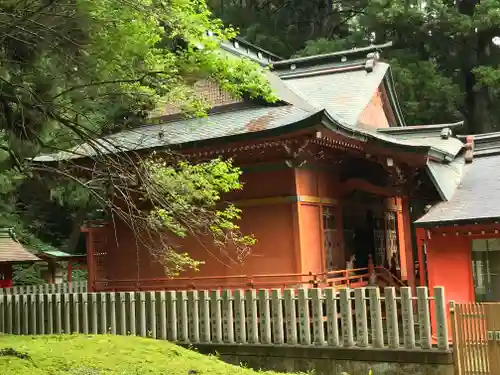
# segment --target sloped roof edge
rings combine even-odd
[[[464,125],[464,121],[457,121],[459,122],[441,124],[423,125],[412,125],[399,128],[394,127],[392,128],[381,128],[377,129],[377,132],[397,135],[402,134],[413,134],[421,132],[427,132],[430,130],[441,130],[447,128],[453,129],[454,130],[462,128]],[[458,135],[457,138],[461,138]]]
[[[410,144],[394,138],[359,128],[354,128],[336,118],[326,111],[324,113],[330,124],[323,122],[330,130],[337,131],[345,135],[365,142],[371,140],[382,143],[389,146],[401,148],[410,151],[419,152],[423,154],[428,154],[439,160],[445,161],[447,155],[439,149],[436,149],[431,146],[416,144]]]
[[[388,69],[384,78],[383,82],[385,85],[388,98],[395,115],[397,123],[401,127],[406,127],[406,123],[404,117],[395,88],[394,80],[393,78],[392,69],[389,64]]]
[[[360,59],[365,59],[367,54],[371,52],[377,52],[385,48],[391,47],[393,43],[388,41],[387,43],[378,45],[371,45],[366,47],[349,49],[349,50],[338,51],[331,53],[302,57],[283,60],[277,61],[273,63],[273,69],[279,69],[284,68],[288,65],[310,65],[312,62],[315,66],[316,64],[321,63],[331,62],[332,59],[336,59],[340,56],[354,56]]]
[[[220,47],[222,50],[232,54],[233,55],[239,57],[244,57],[248,58],[262,66],[266,66],[282,59],[281,57],[275,54],[257,46],[241,38],[237,37],[229,41],[223,41],[220,43]]]

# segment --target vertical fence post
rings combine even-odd
[[[199,309],[198,305],[199,301],[198,291],[192,290],[188,292],[187,297],[188,303],[189,339],[190,343],[197,343],[200,341],[199,322]]]
[[[369,290],[369,298],[370,314],[371,322],[372,340],[372,344],[374,348],[383,348],[384,346],[383,326],[382,321],[381,301],[380,294],[380,289],[377,287],[370,287]]]
[[[61,295],[62,294],[59,293],[55,294],[54,308],[55,306],[55,333],[57,334],[61,334],[62,332],[62,308]],[[96,333],[98,332],[93,332]]]
[[[223,341],[226,343],[234,343],[234,326],[233,303],[233,298],[231,290],[224,290],[222,293],[222,315]]]
[[[311,295],[312,309],[313,337],[314,343],[317,345],[324,345],[326,344],[325,340],[323,318],[323,296],[322,289],[318,288],[314,288],[310,290]]]
[[[445,294],[443,287],[435,287],[434,290],[435,310],[436,314],[436,322],[437,332],[438,348],[442,350],[449,350],[448,331],[446,311]]]
[[[52,294],[48,294],[46,299],[47,303],[47,323],[48,321],[47,332],[49,334],[54,334],[54,295]]]
[[[90,317],[91,323],[91,330],[92,334],[98,334],[98,303],[97,297],[98,297],[97,293],[91,293],[90,296],[90,305],[91,319]],[[135,306],[135,300],[131,300],[131,307],[134,303]]]
[[[341,319],[343,342],[343,347],[354,347],[353,326],[352,316],[351,297],[351,292],[350,288],[340,289],[340,303]]]
[[[167,328],[167,334],[169,341],[175,342],[178,340],[177,329],[177,305],[176,294],[172,291],[167,291],[166,294],[167,310],[166,308],[167,314],[167,319],[168,323]]]
[[[403,287],[400,289],[401,297],[401,310],[403,325],[403,333],[404,347],[407,349],[415,349],[415,336],[413,308],[411,289],[410,287]]]
[[[46,332],[45,310],[46,306],[45,299],[46,295],[44,294],[39,294],[37,297],[37,309],[38,313],[37,322],[39,329],[39,333],[43,336]]]
[[[100,333],[105,335],[108,331],[107,322],[107,294],[103,292],[99,293],[99,305],[98,312],[99,310],[100,329]]]
[[[358,346],[363,347],[368,347],[368,327],[367,316],[366,297],[365,288],[354,288],[355,302],[356,330],[356,337]]]
[[[150,337],[156,339],[157,337],[157,308],[156,297],[157,293],[153,291],[154,292],[148,292],[148,312],[147,319],[149,324],[148,325],[148,330]]]
[[[326,288],[324,292],[325,294],[326,307],[327,323],[327,340],[329,346],[338,347],[339,345],[339,339],[338,324],[339,320],[338,318],[337,307],[336,290],[332,288]]]
[[[185,343],[189,342],[188,320],[187,301],[187,296],[186,291],[177,291],[177,304],[179,320],[178,324],[179,326],[179,341]]]
[[[14,334],[19,335],[21,334],[21,304],[20,297],[22,297],[18,294],[13,295],[14,313]]]
[[[139,291],[139,336],[143,337],[147,337],[147,332],[146,311],[146,296],[145,292],[141,291],[140,293]]]
[[[211,339],[211,326],[210,303],[210,298],[209,293],[206,289],[199,292],[200,320],[201,342],[205,343],[209,343]]]
[[[159,294],[160,298],[159,314],[160,328],[160,338],[163,340],[167,340],[168,336],[167,335],[167,310],[166,295],[165,291],[161,291]]]
[[[7,296],[6,294],[6,321],[7,329],[5,333],[10,334],[12,334],[13,330],[13,316],[12,312],[13,306],[13,299],[12,295],[8,294]]]
[[[238,290],[234,290],[234,299],[233,304],[234,302],[235,324],[235,338],[237,343],[246,343],[246,327],[244,295],[244,292],[240,289],[236,289]]]
[[[109,324],[110,328],[110,332],[113,336],[117,334],[117,312],[116,305],[117,301],[116,299],[117,293],[113,292],[109,294],[109,314],[110,322]]]
[[[119,318],[120,330],[119,328],[120,335],[127,335],[126,304],[126,296],[125,292],[121,292],[118,294],[119,304]]]
[[[220,290],[215,290],[210,293],[211,318],[212,338],[212,342],[217,343],[223,343],[222,334],[222,323],[221,300]]]
[[[422,349],[429,349],[432,347],[431,326],[430,317],[429,300],[428,291],[427,287],[416,287],[417,296],[417,300],[418,318],[419,328],[420,344]]]
[[[461,361],[460,359],[462,354],[462,350],[460,340],[458,339],[456,313],[456,307],[454,301],[450,301],[449,306],[450,318],[450,322],[452,333],[452,337],[453,351],[452,349],[453,360],[455,364],[457,374],[461,374]],[[487,362],[487,359],[484,360]]]
[[[30,319],[29,326],[30,326],[29,333],[32,334],[36,335],[38,333],[37,320],[37,294],[33,294],[28,296],[29,300],[28,306],[29,306]]]
[[[304,288],[300,288],[298,291],[298,308],[300,333],[299,335],[301,345],[310,345],[311,343],[310,321],[309,304],[309,300],[308,289]]]
[[[0,333],[6,333],[5,320],[5,304],[6,298],[5,300],[5,295],[0,289]]]
[[[72,296],[68,293],[64,293],[62,297],[63,299],[63,328],[65,333],[70,334],[71,332],[71,311],[70,296]]]
[[[29,332],[29,313],[28,294],[23,294],[25,295],[21,295],[21,300],[22,318],[23,334],[28,336]]]
[[[259,343],[259,338],[258,323],[256,293],[255,289],[251,289],[246,291],[245,296],[246,316],[247,326],[247,330],[248,342],[254,344]]]
[[[386,311],[386,323],[387,327],[388,343],[390,348],[400,348],[399,331],[397,305],[395,289],[394,287],[386,287],[384,290],[385,305]]]
[[[259,308],[259,313],[260,339],[262,344],[271,344],[271,322],[269,294],[268,289],[264,290],[259,290],[258,294]]]
[[[283,302],[280,289],[273,289],[271,292],[271,299],[272,319],[273,339],[273,343],[280,345],[284,343],[284,330],[283,307]]]
[[[136,333],[137,322],[136,321],[136,293],[134,292],[128,292],[129,310],[129,334],[134,336]]]
[[[284,300],[285,314],[286,338],[286,344],[296,345],[298,343],[297,326],[297,319],[295,301],[295,289],[284,289]]]
[[[72,332],[80,333],[80,303],[79,298],[80,300],[80,294],[71,294],[71,307],[72,315],[71,313],[72,323]]]

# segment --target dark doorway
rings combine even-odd
[[[368,210],[364,219],[359,222],[354,229],[354,249],[354,253],[356,257],[356,261],[355,268],[364,268],[368,267],[369,259],[369,255],[372,254],[373,255],[375,250],[374,235],[373,236],[374,225],[373,214],[371,210]]]

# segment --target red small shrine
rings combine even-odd
[[[193,161],[230,156],[243,171],[244,190],[223,197],[242,208],[241,231],[255,235],[257,243],[242,265],[231,264],[215,246],[196,237],[181,240],[183,247],[194,258],[205,262],[197,273],[187,273],[177,278],[166,278],[164,268],[146,247],[134,239],[134,234],[126,224],[115,217],[110,222],[86,227],[89,291],[205,288],[282,287],[314,282],[324,285],[349,286],[366,285],[373,276],[379,285],[416,285],[415,268],[425,268],[422,252],[415,247],[416,236],[412,222],[423,214],[426,206],[449,199],[457,185],[445,184],[464,163],[467,144],[453,135],[462,123],[421,126],[406,126],[394,86],[390,65],[380,59],[380,52],[390,44],[303,58],[284,60],[239,39],[220,46],[234,58],[249,58],[264,66],[273,65],[267,76],[280,101],[274,104],[234,98],[210,81],[199,81],[197,93],[212,104],[213,109],[206,118],[188,119],[178,116],[179,108],[166,107],[163,115],[142,126],[107,136],[102,140],[119,152],[143,152],[173,149]],[[90,158],[97,163],[99,158],[92,146],[83,144],[69,151],[35,158],[39,163],[56,163],[70,160],[76,167]],[[356,255],[355,270],[346,270],[346,264],[351,255]],[[113,151],[108,147],[102,153]]]
[[[11,229],[0,229],[0,288],[8,288],[12,287],[13,281],[13,265],[17,264],[37,262],[41,260],[29,251],[24,248],[14,237]]]
[[[428,207],[426,213],[416,221],[419,248],[425,259],[426,268],[421,277],[421,282],[430,286],[441,285],[446,287],[448,299],[458,302],[500,302],[500,296],[500,141],[500,132],[462,137],[468,148],[461,160],[454,160],[455,170],[443,184],[449,185],[451,193],[449,199]]]
[[[63,283],[63,272],[66,272],[66,282],[72,282],[73,270],[86,270],[86,254],[71,254],[57,250],[48,250],[37,253],[38,257],[45,261],[48,266],[48,272],[44,277],[49,284],[59,283]],[[61,265],[62,262],[66,265],[65,270]]]

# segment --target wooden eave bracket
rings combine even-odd
[[[300,168],[308,162],[303,155],[305,150],[311,141],[307,139],[300,144],[293,143],[291,144],[284,142],[282,145],[286,152],[289,158],[285,161],[288,167],[296,167]]]
[[[465,162],[468,163],[472,163],[474,154],[474,136],[470,135],[466,137],[465,150]]]

